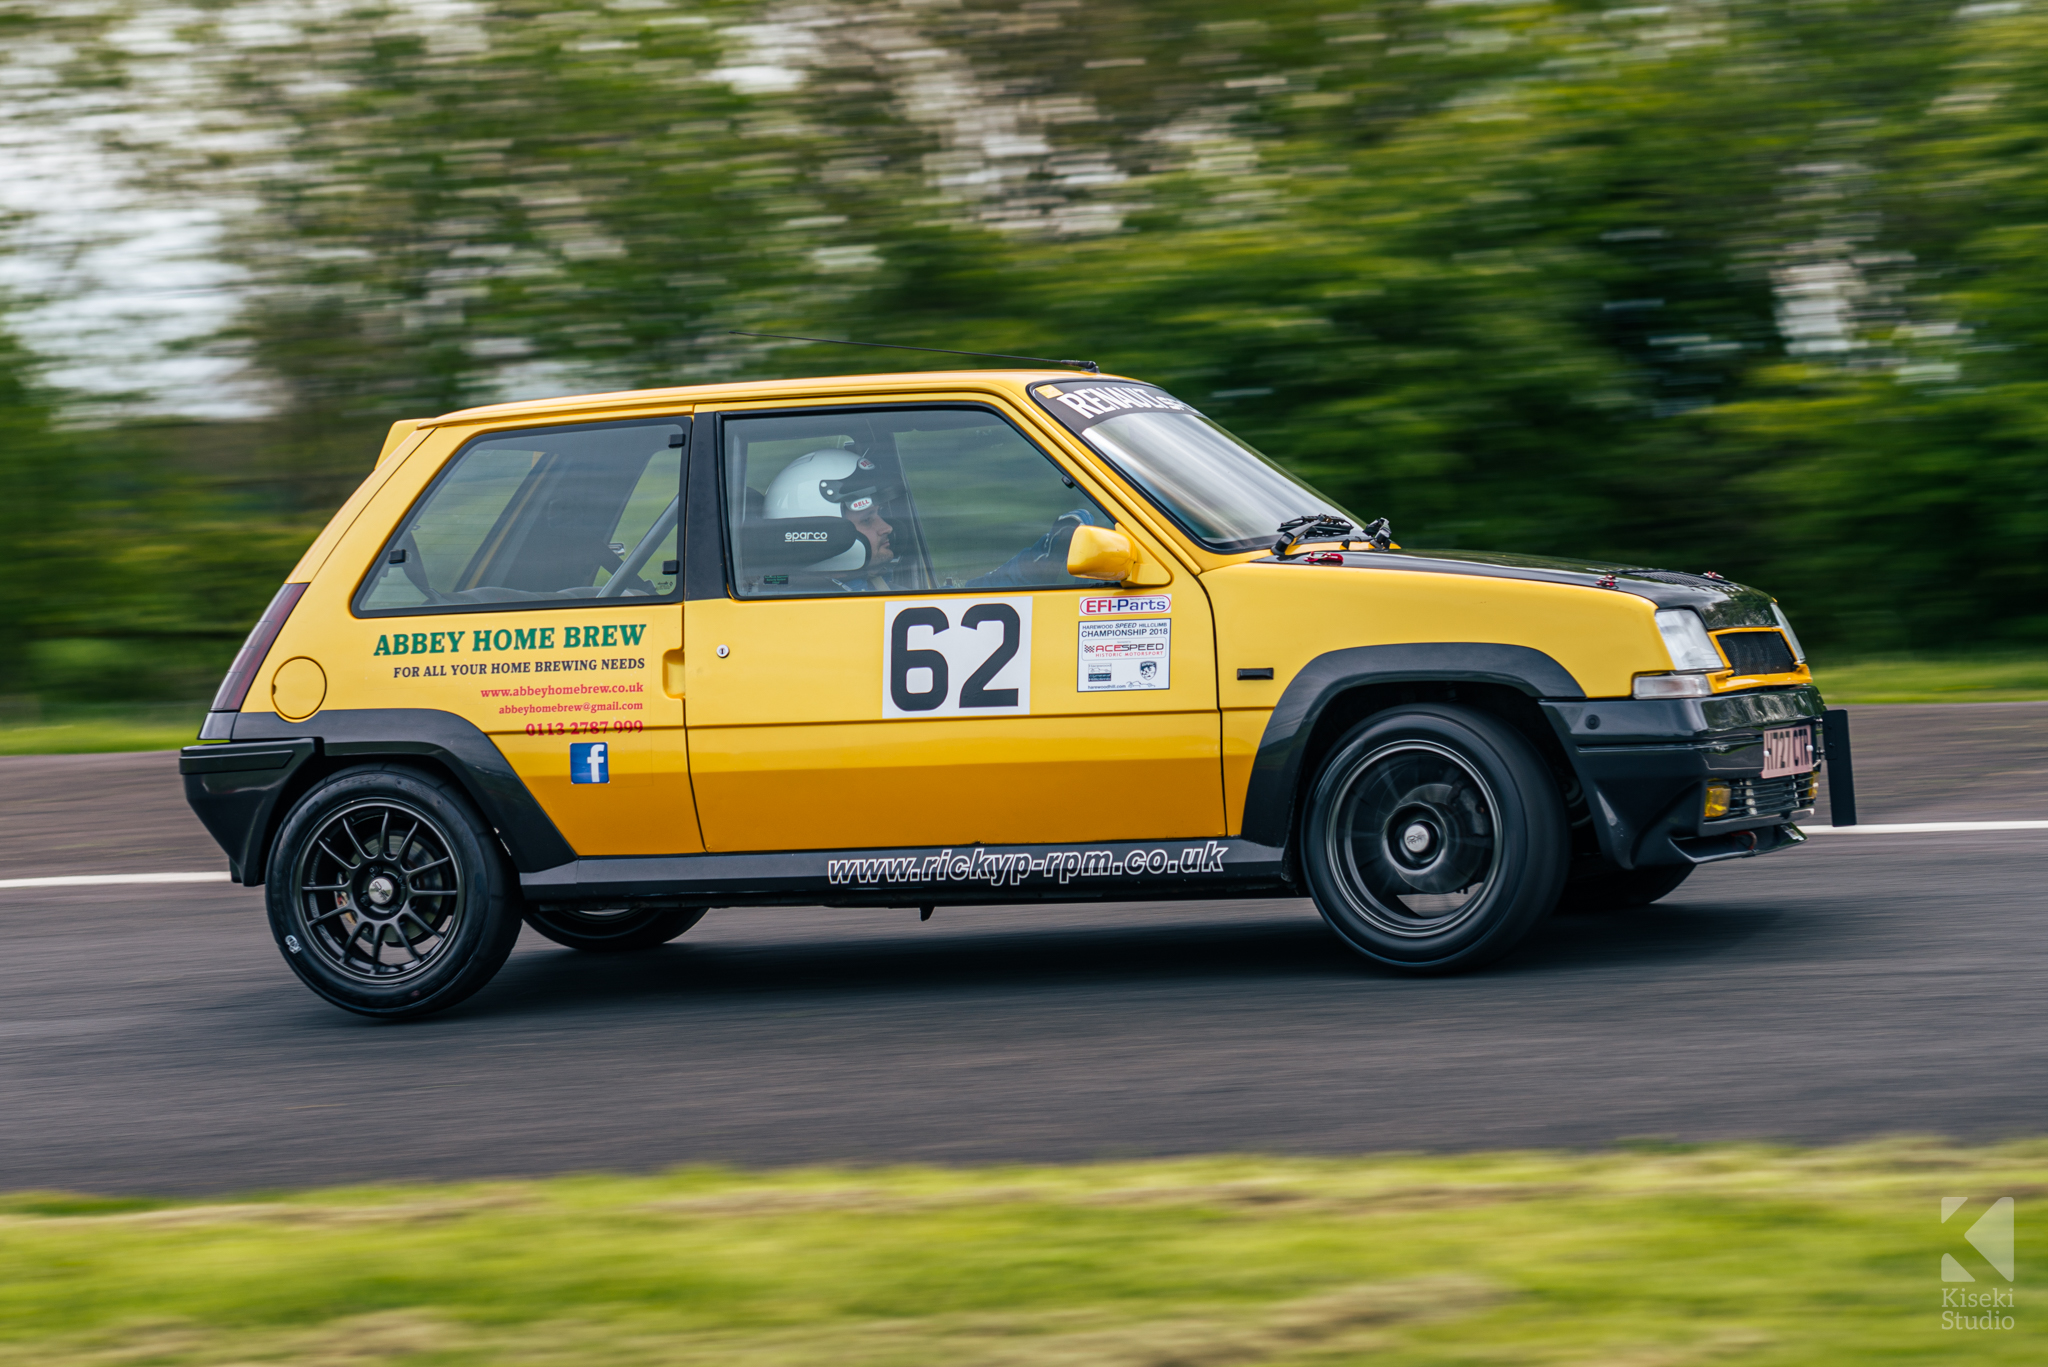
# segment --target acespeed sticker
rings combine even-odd
[[[1172,599],[1170,594],[1137,596],[1127,595],[1088,595],[1079,599],[1079,615],[1083,617],[1141,616],[1163,615],[1171,612]]]
[[[1021,596],[985,599],[954,597],[930,600],[892,601],[885,604],[882,714],[886,718],[953,716],[1029,715],[1032,598]]]
[[[1170,687],[1171,618],[1148,618],[1130,620],[1084,621],[1079,624],[1077,690],[1082,692],[1166,689]]]

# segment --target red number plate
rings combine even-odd
[[[1810,772],[1815,765],[1811,727],[1803,726],[1767,730],[1764,734],[1764,764],[1762,778],[1774,778]]]

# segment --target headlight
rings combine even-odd
[[[1795,658],[1799,663],[1804,664],[1806,660],[1801,644],[1782,608],[1774,601],[1771,608],[1776,621],[1785,636]]]
[[[1726,667],[1700,617],[1690,609],[1665,609],[1655,612],[1655,619],[1675,670],[1685,672],[1705,672],[1722,670]]]

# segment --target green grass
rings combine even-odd
[[[2036,654],[1990,653],[1951,657],[1880,657],[1842,663],[1824,663],[1815,666],[1815,680],[1830,704],[2030,701],[2048,699],[2048,656]]]
[[[196,1204],[26,1194],[0,1198],[0,1362],[54,1366],[227,1363],[720,1365],[1226,1367],[1232,1364],[2040,1362],[2047,1312],[2030,1290],[2048,1243],[2032,1210],[2048,1174],[2048,1142],[1973,1149],[1894,1141],[1833,1150],[1648,1145],[1613,1153],[1297,1160],[1225,1158],[1054,1168],[797,1172],[764,1176],[718,1171],[319,1192]],[[1973,1291],[2008,1286],[1961,1238],[1964,1225],[2000,1194],[2019,1198],[2020,1269],[2013,1331],[1966,1334],[1941,1328],[1940,1254],[1950,1252],[1978,1275]],[[1958,1220],[1939,1222],[1940,1197],[1971,1196]]]
[[[0,755],[90,753],[173,749],[194,743],[207,705],[203,703],[11,706],[0,710]]]

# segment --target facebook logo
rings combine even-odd
[[[604,742],[570,744],[570,763],[572,784],[605,784],[609,782],[608,744]]]

